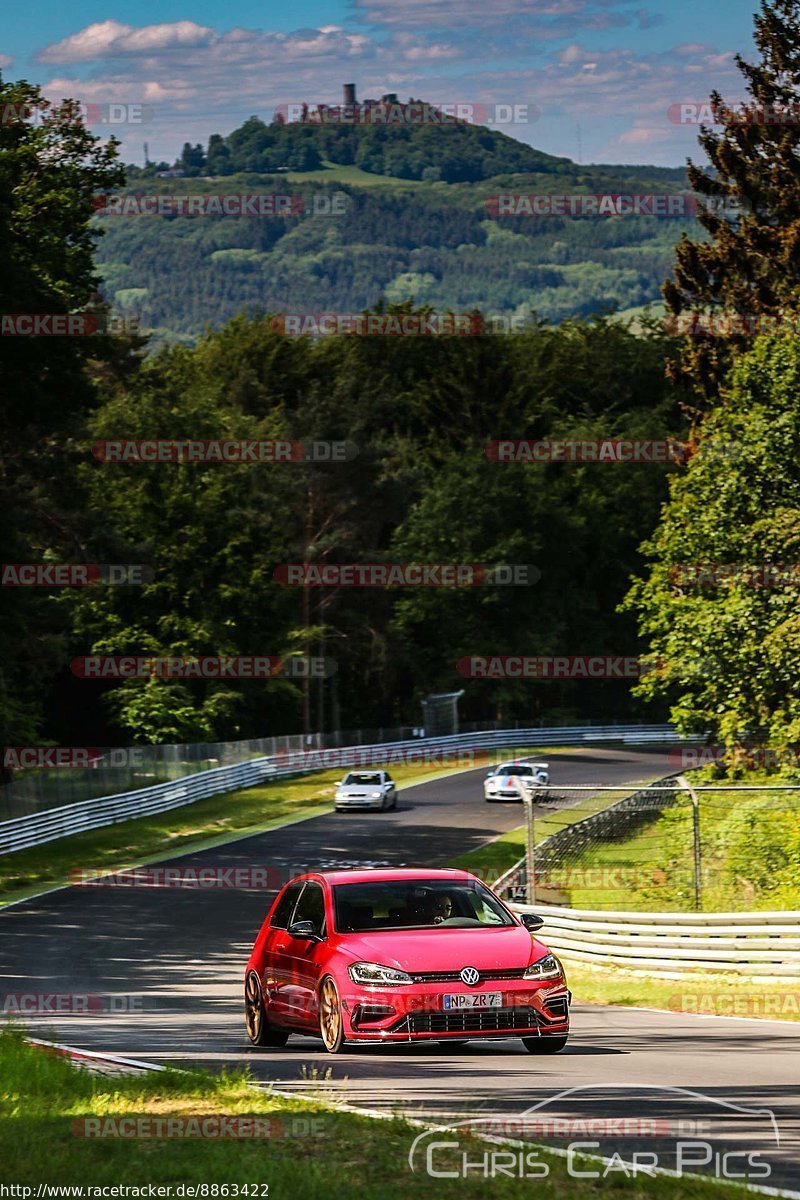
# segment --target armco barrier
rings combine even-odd
[[[309,767],[300,768],[289,756],[288,766],[286,757],[269,756],[193,774],[178,780],[108,796],[90,799],[0,822],[0,855],[136,818],[167,811],[213,795],[256,785],[268,779],[282,778],[308,772]],[[321,757],[330,756],[318,769],[359,764],[356,757],[367,758],[384,752],[398,762],[403,755],[445,754],[473,750],[499,752],[512,748],[561,745],[576,746],[606,742],[634,745],[679,743],[681,739],[670,725],[633,726],[627,725],[610,725],[498,730],[460,734],[444,737],[345,747],[318,752]]]
[[[538,912],[545,922],[541,937],[555,953],[564,955],[567,960],[603,967],[614,966],[645,973],[672,976],[697,972],[734,974],[750,977],[800,981],[800,911],[735,913],[646,913],[579,910],[561,907],[513,904],[516,913]]]

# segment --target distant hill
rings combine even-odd
[[[128,167],[128,190],[137,194],[286,193],[303,198],[288,216],[102,216],[98,262],[107,295],[119,310],[140,313],[141,323],[159,338],[191,338],[243,311],[362,311],[382,298],[394,302],[410,298],[438,309],[469,310],[518,319],[533,311],[550,322],[609,309],[630,310],[660,299],[660,286],[671,267],[673,246],[683,228],[696,227],[694,220],[645,216],[501,216],[492,200],[502,193],[666,194],[688,192],[684,170],[643,166],[585,166],[543,153],[497,131],[467,124],[383,127],[270,123],[253,117],[225,138],[213,134],[207,150],[187,145],[182,156],[184,178],[156,178],[156,167]]]
[[[268,124],[254,115],[227,136],[211,135],[207,149],[186,143],[181,158],[174,163],[189,177],[201,175],[228,176],[243,172],[264,174],[279,171],[310,172],[319,170],[326,163],[344,167],[353,166],[366,173],[416,181],[458,183],[485,180],[502,173],[519,172],[557,173],[570,170],[569,159],[550,156],[501,132],[440,115],[438,108],[413,99],[407,103],[375,104],[374,108],[354,107],[360,118],[349,124],[341,108],[326,108],[325,119],[287,121],[280,116]],[[439,117],[442,123],[430,123],[426,116]]]

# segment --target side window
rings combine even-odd
[[[309,881],[305,886],[304,890],[292,918],[292,923],[305,920],[312,922],[316,933],[320,936],[324,935],[325,916],[324,895],[321,885]]]
[[[292,914],[292,910],[297,900],[303,885],[299,883],[288,885],[284,892],[273,914],[270,924],[270,928],[286,929]]]

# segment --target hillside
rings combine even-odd
[[[683,170],[638,166],[586,166],[544,154],[501,133],[473,126],[383,129],[269,125],[252,118],[226,139],[211,137],[208,152],[186,146],[183,158],[191,177],[159,179],[154,168],[128,168],[128,190],[138,194],[288,193],[302,197],[302,211],[278,217],[185,216],[99,216],[104,233],[97,258],[107,295],[117,309],[139,315],[142,326],[161,338],[194,338],[207,324],[216,327],[242,311],[362,311],[382,299],[395,303],[409,298],[436,308],[473,309],[520,320],[534,311],[549,322],[611,309],[631,309],[657,300],[681,229],[695,226],[694,218],[499,215],[490,199],[502,193],[664,194],[688,191]],[[228,173],[233,165],[280,161],[282,166],[303,161],[303,169]],[[452,181],[432,178],[434,162],[441,173],[466,177]]]

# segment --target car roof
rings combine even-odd
[[[311,872],[295,877],[294,882],[299,879],[321,879],[331,884],[390,882],[412,882],[422,880],[437,880],[464,881],[476,879],[470,872],[455,868],[409,868],[377,867],[375,868],[346,868]]]
[[[550,765],[546,762],[529,759],[517,759],[513,760],[507,760],[498,764],[499,767],[514,767],[523,766],[547,768]]]

